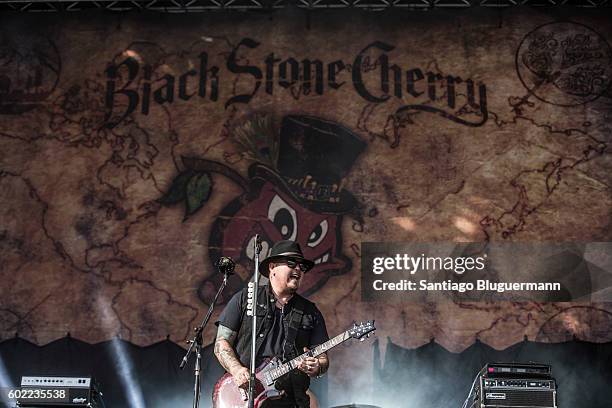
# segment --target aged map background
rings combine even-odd
[[[612,164],[610,157],[612,27],[606,17],[583,13],[568,21],[531,11],[509,11],[502,14],[436,14],[380,18],[356,13],[339,20],[329,15],[308,20],[302,15],[183,17],[178,25],[168,16],[142,15],[55,19],[31,16],[1,22],[0,40],[0,339],[18,335],[40,346],[67,335],[93,344],[117,336],[140,346],[167,338],[181,345],[207,307],[206,300],[217,283],[212,257],[224,252],[242,260],[232,290],[250,275],[248,253],[243,251],[254,224],[271,221],[268,205],[277,192],[288,204],[286,163],[260,155],[262,146],[277,149],[283,121],[289,115],[316,117],[348,130],[359,142],[353,152],[341,142],[329,144],[336,155],[321,157],[313,168],[347,160],[336,170],[344,196],[330,212],[313,208],[308,199],[291,203],[299,219],[291,221],[303,246],[323,234],[332,251],[308,281],[309,297],[322,309],[331,335],[343,330],[354,320],[376,319],[382,351],[387,338],[404,347],[416,347],[432,340],[457,353],[478,339],[499,350],[527,338],[550,343],[573,338],[599,342],[612,341],[612,305],[605,303],[498,303],[450,301],[438,303],[371,304],[360,301],[360,246],[362,242],[511,241],[589,242],[610,240]],[[138,106],[115,126],[109,127],[109,96],[116,116],[128,108],[128,98],[108,91],[111,79],[119,91],[130,74],[123,64],[113,80],[107,70],[130,57],[140,67],[128,89],[138,93]],[[371,366],[371,354],[343,346],[333,357],[332,372]],[[322,61],[322,90],[306,89],[303,77],[291,80],[293,62],[302,70],[304,59]],[[262,83],[248,102],[226,104],[232,96],[252,94],[257,79],[253,71],[231,72],[227,65],[233,50],[235,65],[258,67]],[[364,55],[360,68],[367,90],[384,101],[368,101],[355,89],[356,56]],[[600,266],[611,261],[582,248],[581,261]],[[391,67],[388,90],[381,87],[382,54]],[[207,53],[208,80],[202,93],[202,52]],[[145,86],[151,86],[147,115],[142,108]],[[279,81],[279,66],[291,56],[295,60],[284,65],[286,82]],[[214,75],[218,77],[218,98],[211,97]],[[276,59],[268,82],[266,58]],[[379,46],[363,50],[376,42],[394,47],[385,51]],[[400,90],[394,88],[396,71],[401,74]],[[459,78],[450,90],[447,77]],[[214,332],[208,329],[205,343],[210,343]],[[337,70],[335,82],[329,78],[330,70]],[[350,381],[337,374],[333,381]],[[409,70],[415,81],[408,87]]]

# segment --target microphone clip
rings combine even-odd
[[[255,236],[255,250],[256,254],[260,254],[262,250],[262,241],[258,233]]]

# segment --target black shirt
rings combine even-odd
[[[282,321],[291,311],[294,298],[292,298],[284,308],[274,307],[275,311],[272,317],[272,326],[268,335],[257,357],[258,365],[263,358],[277,356],[284,361],[286,360],[283,354],[284,347],[283,343],[286,335]],[[239,332],[242,321],[244,307],[242,297],[238,291],[230,300],[216,322],[234,331]],[[329,338],[324,319],[320,311],[316,309],[312,320],[312,329],[308,340],[309,348],[312,348],[330,339]],[[238,336],[250,335],[250,333],[238,333]],[[265,317],[258,316],[258,321]],[[267,290],[265,286],[259,290]],[[245,318],[252,318],[244,314]],[[301,354],[304,350],[297,350]]]

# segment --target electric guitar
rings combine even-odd
[[[268,399],[277,399],[283,396],[284,391],[275,389],[275,382],[282,376],[296,369],[306,357],[316,357],[327,351],[352,338],[362,341],[375,330],[374,321],[367,322],[353,325],[353,327],[309,351],[285,363],[281,363],[279,359],[275,357],[262,363],[256,371],[255,378],[256,378],[254,408],[258,408]],[[213,408],[248,408],[248,392],[236,385],[231,374],[227,373],[215,383],[213,394]]]

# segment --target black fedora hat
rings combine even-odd
[[[314,266],[314,262],[305,258],[299,244],[296,242],[288,240],[282,240],[275,243],[272,248],[268,257],[267,257],[262,261],[260,263],[259,271],[263,276],[268,277],[269,273],[269,264],[272,262],[288,259],[293,259],[308,265],[308,269],[310,269]]]

